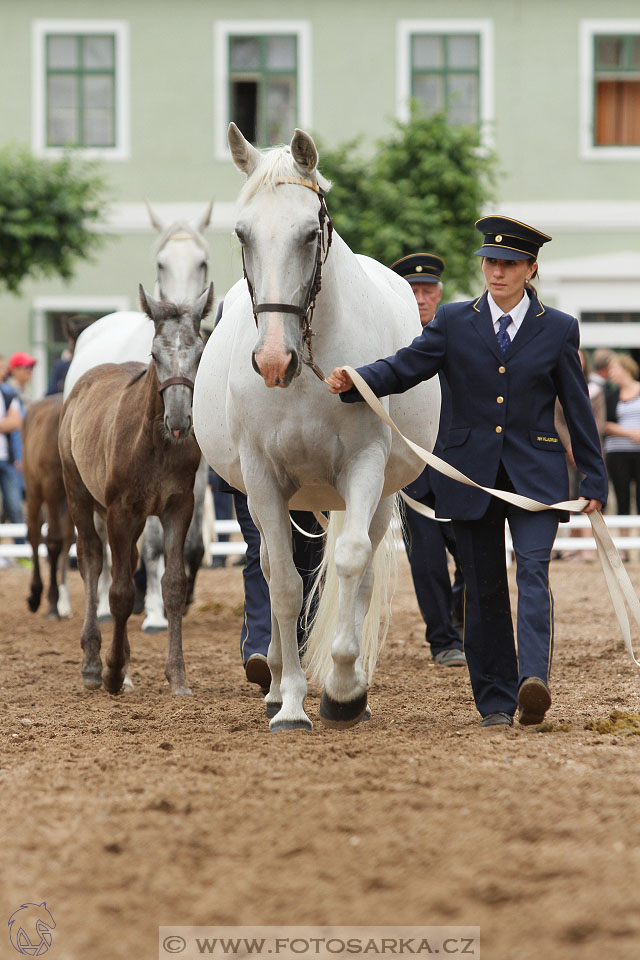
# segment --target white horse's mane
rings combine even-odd
[[[185,220],[177,220],[163,228],[153,248],[153,255],[154,259],[172,237],[178,234],[188,234],[202,250],[207,261],[209,257],[209,252],[207,243],[204,237],[192,224]]]
[[[289,145],[283,145],[274,147],[261,153],[261,162],[249,176],[239,195],[238,202],[240,206],[247,203],[263,188],[274,189],[280,178],[289,176],[304,177],[318,183],[319,187],[325,192],[331,188],[331,182],[321,175],[317,169],[310,174],[302,172],[293,157]]]

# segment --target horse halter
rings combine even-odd
[[[324,381],[324,374],[314,362],[312,354],[312,335],[311,324],[317,296],[321,288],[322,267],[326,261],[332,241],[333,223],[327,208],[324,194],[318,184],[308,178],[292,177],[276,178],[276,184],[294,184],[301,185],[314,191],[319,198],[319,227],[313,276],[306,294],[304,306],[268,302],[256,304],[254,290],[247,273],[244,252],[242,247],[242,258],[243,272],[251,299],[253,315],[257,328],[259,312],[278,312],[294,314],[301,317],[303,340],[309,355],[308,359],[303,356],[301,361],[309,366],[317,377]],[[327,228],[327,240],[325,246],[324,237],[324,226],[326,222]]]
[[[194,382],[188,378],[180,376],[176,376],[165,379],[158,387],[158,392],[161,394],[167,388],[172,385],[179,384],[183,384],[189,387],[193,392],[194,388]]]

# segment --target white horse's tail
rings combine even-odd
[[[322,561],[318,568],[312,589],[307,600],[305,611],[308,625],[308,635],[303,658],[303,665],[308,674],[310,680],[317,680],[323,685],[333,666],[331,648],[338,621],[338,580],[334,560],[336,541],[344,522],[344,511],[331,512]],[[370,605],[363,624],[360,661],[370,683],[389,629],[392,601],[397,584],[397,557],[396,534],[401,518],[400,499],[395,496],[391,522],[374,555],[374,581]],[[319,594],[315,615],[311,615],[315,594]]]

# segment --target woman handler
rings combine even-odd
[[[487,289],[477,300],[443,305],[418,338],[392,356],[357,369],[378,397],[402,392],[442,370],[452,391],[452,416],[442,458],[482,486],[512,491],[548,504],[568,499],[568,480],[563,446],[554,428],[554,404],[558,396],[565,414],[577,467],[582,475],[580,497],[587,500],[585,514],[602,508],[607,496],[607,477],[586,383],[578,356],[579,336],[577,319],[542,304],[530,282],[537,274],[537,253],[550,236],[510,218],[494,216],[481,219],[476,224],[485,241],[476,254],[480,256]],[[553,646],[553,600],[549,585],[549,562],[559,520],[569,517],[557,511],[527,512],[480,490],[436,474],[434,481],[437,515],[452,520],[465,582],[464,644],[475,701],[484,725],[511,724],[517,707],[521,724],[540,724],[551,703],[549,679]],[[518,656],[515,647],[507,578],[504,531],[505,517],[509,523],[517,565],[518,608],[517,613]],[[348,374],[338,366],[328,378],[330,391],[350,403],[361,399]]]

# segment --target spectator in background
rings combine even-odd
[[[13,353],[9,360],[8,367],[8,373],[4,381],[15,391],[22,405],[22,415],[31,400],[28,389],[32,376],[34,367],[37,362],[35,358],[24,352]]]
[[[20,429],[22,422],[22,412],[19,399],[14,389],[6,383],[0,383],[0,488],[2,495],[3,511],[8,523],[20,523],[24,522],[20,476],[16,467],[16,461],[20,454],[16,447],[16,438],[20,438]],[[15,543],[25,543],[24,538],[15,538]]]
[[[586,379],[593,413],[602,447],[606,428],[606,412],[605,387],[609,390],[610,386],[603,376],[608,369],[609,364],[614,355],[611,351],[598,351],[601,355],[599,359],[601,373],[594,376],[591,371],[591,367],[588,356],[584,350],[580,349],[579,354],[581,365]],[[581,475],[577,469],[571,447],[569,432],[561,405],[557,399],[554,417],[556,429],[565,448],[566,454],[569,479],[570,499],[578,499]],[[586,527],[573,530],[572,535],[578,538],[592,536],[591,529]],[[580,559],[587,560],[595,559],[595,553],[587,551],[583,551],[577,555]],[[559,558],[566,559],[575,555],[564,553]]]
[[[614,351],[600,348],[594,351],[591,366],[591,372],[588,377],[589,382],[593,382],[601,386],[606,395],[610,388],[608,370],[609,364],[615,355]]]
[[[629,515],[631,506],[631,486],[635,484],[635,501],[636,513],[640,514],[640,388],[638,363],[627,353],[613,354],[608,367],[608,376],[616,388],[608,395],[604,445],[606,464],[616,497],[618,515]]]
[[[53,365],[46,395],[51,395],[63,392],[64,383],[73,355],[77,338],[86,328],[94,322],[94,317],[78,315],[63,319],[63,329],[67,342],[67,346]]]

